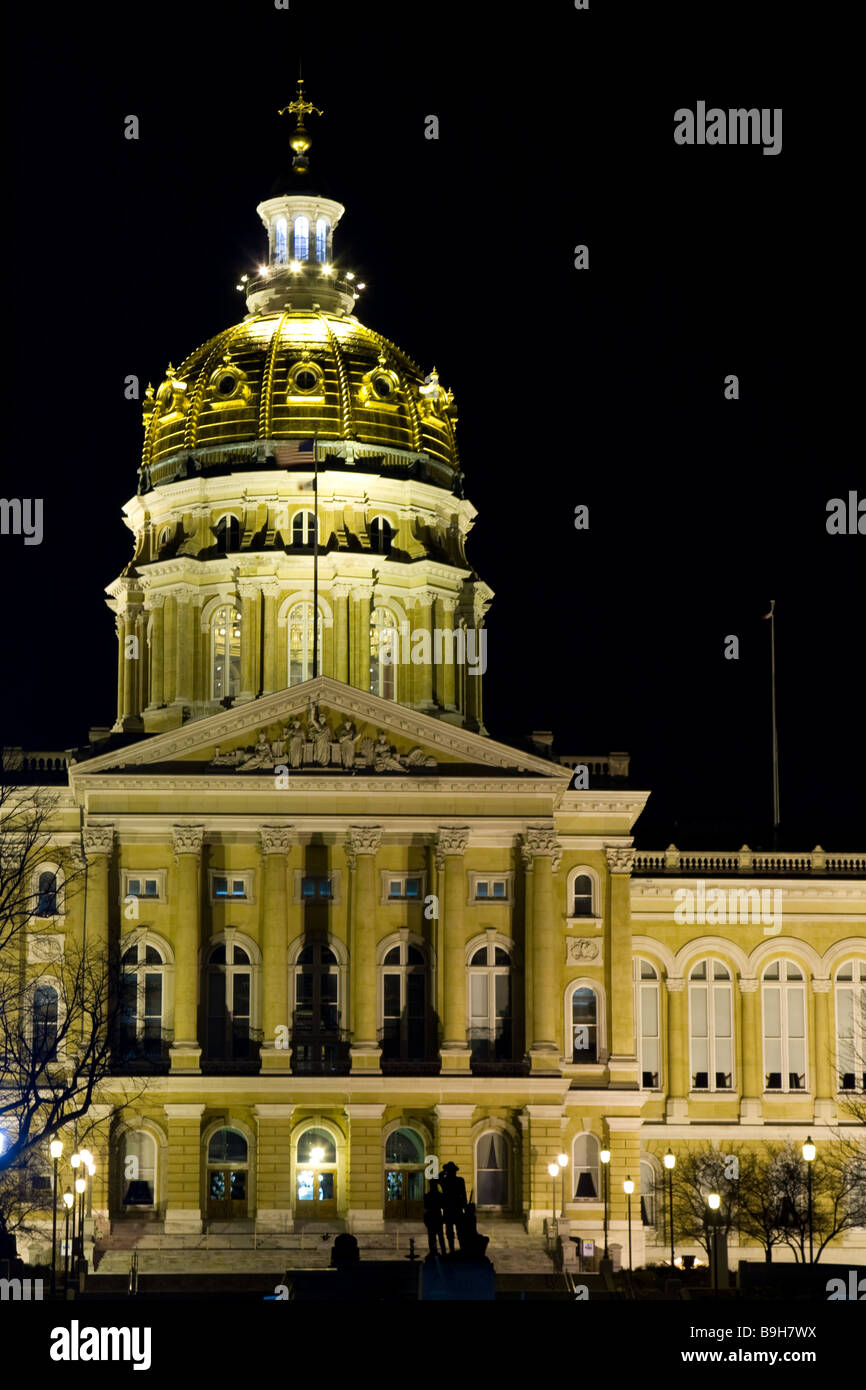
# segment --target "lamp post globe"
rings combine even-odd
[[[566,1175],[565,1171],[568,1165],[568,1155],[563,1152],[558,1155],[557,1160],[562,1176],[562,1202],[561,1215],[564,1220],[566,1215],[565,1202],[565,1185]]]
[[[802,1146],[802,1154],[807,1166],[808,1204],[809,1246],[809,1259],[810,1265],[814,1263],[813,1246],[813,1209],[812,1186],[812,1164],[815,1160],[817,1149],[810,1136],[808,1136]]]
[[[673,1173],[676,1163],[676,1156],[669,1147],[663,1158],[664,1166],[668,1173],[669,1220],[670,1236],[671,1267],[674,1268],[675,1262],[673,1205]]]
[[[611,1151],[605,1147],[600,1150],[600,1161],[603,1166],[603,1182],[604,1222],[604,1259],[608,1260],[608,1217],[609,1195],[609,1168],[611,1157]]]

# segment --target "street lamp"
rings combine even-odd
[[[676,1162],[676,1157],[670,1148],[663,1158],[664,1165],[668,1172],[669,1202],[670,1239],[671,1255],[671,1265],[673,1270],[675,1261],[674,1240],[673,1197],[673,1172]]]
[[[609,1167],[611,1156],[609,1149],[603,1148],[600,1152],[600,1160],[603,1166],[604,1234],[604,1259],[608,1260],[608,1211],[609,1189]]]
[[[67,1186],[63,1194],[63,1200],[65,1208],[65,1246],[64,1269],[64,1295],[65,1297],[68,1286],[69,1259],[70,1255],[69,1236],[69,1224],[70,1210],[73,1206],[74,1200],[74,1195]]]
[[[50,1156],[53,1161],[53,1191],[52,1214],[52,1255],[50,1289],[52,1297],[56,1292],[56,1244],[57,1210],[58,1165],[63,1149],[62,1141],[55,1139],[50,1142],[49,1148]]]
[[[76,1150],[71,1156],[70,1163],[74,1171],[73,1184],[74,1191],[78,1193],[77,1180],[77,1173],[82,1161],[80,1153]],[[78,1203],[73,1198],[74,1202],[72,1213],[72,1243],[73,1253],[77,1251],[76,1239]]]
[[[802,1155],[807,1164],[808,1186],[808,1212],[809,1234],[809,1258],[810,1266],[813,1262],[813,1208],[812,1185],[812,1164],[816,1156],[816,1147],[809,1135],[802,1146]]]
[[[83,1258],[84,1250],[83,1230],[84,1218],[84,1195],[86,1188],[86,1179],[83,1175],[76,1178],[74,1186],[77,1194],[79,1194],[78,1211],[78,1248],[79,1258]]]
[[[556,1180],[560,1170],[557,1163],[552,1162],[548,1166],[548,1172],[552,1181],[552,1220],[555,1220],[556,1216],[555,1208],[556,1206],[556,1198],[555,1194]]]
[[[712,1274],[712,1287],[714,1295],[718,1293],[718,1213],[720,1206],[721,1198],[718,1193],[710,1193],[707,1197],[707,1203],[711,1213],[710,1223],[710,1243]]]
[[[564,1220],[566,1216],[565,1195],[565,1171],[568,1165],[568,1155],[563,1152],[558,1155],[557,1161],[562,1172],[562,1210],[561,1215]]]
[[[627,1196],[628,1239],[629,1255],[629,1271],[632,1272],[632,1239],[631,1216],[631,1197],[634,1191],[635,1183],[629,1176],[628,1176],[623,1185],[624,1191]]]

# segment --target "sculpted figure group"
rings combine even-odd
[[[332,733],[325,716],[316,705],[308,709],[305,724],[296,716],[282,729],[280,738],[268,742],[264,729],[260,731],[255,746],[222,752],[218,747],[210,766],[229,766],[240,772],[281,767],[300,769],[311,764],[321,767],[337,767],[347,770],[373,772],[406,772],[415,767],[436,767],[436,760],[417,747],[402,755],[391,745],[384,731],[379,729],[377,739],[359,734],[354,723],[346,716]]]

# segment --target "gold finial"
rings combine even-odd
[[[297,120],[296,126],[289,143],[297,156],[304,156],[310,147],[310,137],[304,126],[304,116],[311,114],[323,115],[323,111],[304,98],[303,90],[303,79],[299,76],[296,98],[285,107],[280,109],[278,114],[282,115],[286,114],[295,115]]]

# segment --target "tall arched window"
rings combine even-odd
[[[120,1058],[124,1060],[140,1057],[155,1061],[163,1056],[163,1026],[165,962],[161,953],[155,946],[139,942],[124,952],[121,961],[122,970],[119,1033]]]
[[[251,1057],[251,964],[249,954],[241,947],[234,943],[229,945],[219,944],[213,947],[208,958],[207,976],[208,980],[208,1056],[210,1060],[227,1061],[245,1061]]]
[[[482,1062],[511,1061],[513,1054],[511,957],[506,949],[493,943],[479,947],[472,955],[469,966],[469,1010],[470,1026],[469,1039],[473,1060]]]
[[[572,1062],[577,1063],[595,1063],[598,1059],[598,1001],[594,990],[587,986],[582,986],[574,990],[571,1003],[572,1043]]]
[[[640,1160],[640,1190],[641,1216],[642,1224],[648,1226],[656,1226],[656,1174],[652,1164],[646,1160]]]
[[[244,1218],[247,1214],[247,1195],[249,1160],[248,1144],[243,1134],[231,1128],[220,1128],[212,1135],[208,1147],[207,1157],[208,1179],[208,1198],[207,1213],[210,1220],[229,1220],[233,1218]]]
[[[57,1060],[58,1016],[58,991],[53,985],[43,984],[36,987],[33,993],[32,1016],[32,1057],[35,1068]]]
[[[320,216],[316,222],[315,237],[316,235],[316,259],[321,263],[325,263],[327,259],[327,249],[329,226],[328,220]]]
[[[37,886],[37,898],[36,917],[52,917],[58,914],[58,881],[56,871],[49,869],[39,871]]]
[[[421,1219],[423,1215],[425,1148],[421,1135],[410,1128],[400,1128],[391,1132],[386,1141],[385,1150],[385,1219]]]
[[[805,1024],[806,1008],[805,983],[802,969],[790,960],[776,960],[766,967],[763,978],[764,1061],[765,1089],[781,1091],[805,1090],[806,1086],[806,1043]]]
[[[314,632],[314,611],[313,604],[308,602],[294,604],[288,615],[288,656],[289,662],[288,685],[294,685],[313,678],[313,660],[314,640],[318,641],[318,672],[322,674],[322,628],[321,613],[318,627],[317,640]]]
[[[240,547],[240,523],[237,517],[227,514],[219,519],[213,528],[218,549],[221,554],[235,553]]]
[[[283,217],[279,217],[276,222],[275,227],[274,254],[274,260],[276,264],[286,264],[288,259],[287,230],[287,220]]]
[[[295,513],[292,522],[292,546],[300,548],[310,548],[314,546],[316,538],[316,516],[314,511],[308,510],[303,510]]]
[[[212,699],[219,700],[236,697],[240,693],[241,671],[241,635],[242,623],[240,611],[230,605],[219,608],[214,614],[211,622],[212,644]]]
[[[296,260],[307,260],[309,256],[309,233],[310,227],[309,218],[305,215],[299,215],[294,222],[294,244],[293,253]]]
[[[319,1128],[309,1128],[298,1139],[296,1154],[296,1210],[298,1216],[322,1217],[336,1214],[337,1149],[333,1139],[327,1131]]]
[[[591,878],[584,873],[575,877],[573,885],[572,915],[576,917],[587,916],[593,916],[593,887]]]
[[[390,949],[384,957],[383,970],[382,1058],[393,1063],[407,1063],[425,1061],[427,1057],[428,968],[424,953],[418,946],[403,941]]]
[[[398,633],[396,619],[389,610],[380,607],[373,610],[371,617],[370,634],[370,691],[385,699],[396,700],[396,657],[398,650]]]
[[[294,1058],[293,1065],[295,1073],[327,1074],[336,1072],[339,1058],[340,1031],[339,968],[337,958],[333,950],[323,942],[315,942],[303,948],[298,956],[295,968],[295,997],[293,1027]]]
[[[660,1066],[661,1058],[660,1035],[659,979],[657,969],[647,960],[637,958],[634,963],[635,1017],[641,1087],[645,1089],[656,1089],[660,1087],[661,1077]]]
[[[475,1147],[476,1173],[476,1199],[478,1207],[506,1209],[510,1204],[510,1144],[507,1136],[499,1131],[487,1131],[477,1139]]]
[[[836,975],[836,1014],[838,1090],[866,1090],[866,962],[850,960],[840,966]]]
[[[390,552],[392,545],[394,529],[386,517],[376,516],[370,521],[369,528],[370,550],[376,553],[385,554]]]
[[[719,960],[704,960],[694,966],[689,977],[690,1043],[691,1047],[691,1087],[696,1090],[731,1090],[733,1083],[733,1048],[732,991],[729,969]]]
[[[122,1208],[139,1210],[156,1206],[156,1187],[157,1148],[153,1136],[142,1130],[125,1132],[120,1147],[120,1204]]]
[[[574,1158],[573,1169],[574,1199],[597,1199],[600,1193],[599,1176],[599,1142],[595,1135],[584,1133],[577,1136],[574,1141]]]

